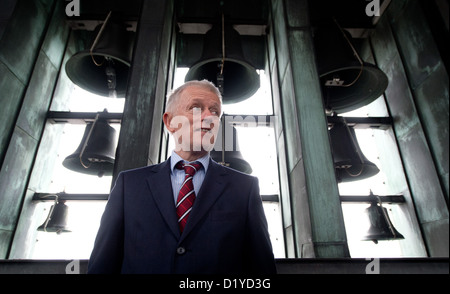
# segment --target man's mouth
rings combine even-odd
[[[202,128],[197,129],[199,130],[203,133],[207,133],[212,132],[212,131],[214,127],[214,125],[212,124],[206,124],[208,123],[204,124],[200,127]]]

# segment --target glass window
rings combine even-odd
[[[63,123],[47,123],[44,132],[41,147],[36,158],[36,162],[32,177],[37,178],[34,189],[38,193],[44,193],[54,194],[64,192],[68,194],[108,194],[111,188],[112,180],[112,175],[97,176],[71,170],[63,166],[63,162],[66,157],[73,154],[82,142],[83,136],[87,130],[87,123],[73,122]],[[37,227],[29,228],[35,232],[27,235],[33,236],[34,240],[29,240],[30,244],[28,251],[23,253],[25,258],[40,259],[88,259],[91,252],[106,202],[105,200],[92,200],[80,201],[68,200],[64,203],[68,206],[68,221],[67,225],[70,232],[58,234],[49,232],[37,231]],[[63,111],[96,113],[104,111],[122,113],[125,99],[109,98],[93,94],[73,84],[62,71],[60,82],[57,87],[51,111]],[[43,224],[48,216],[54,201],[38,201],[35,206],[33,218],[40,219],[39,225]],[[115,131],[116,136],[113,145],[117,146],[120,129],[120,124],[109,124]]]
[[[106,108],[108,112],[123,112],[125,100],[124,98],[112,98],[96,95],[85,90],[79,87],[74,85],[74,89],[70,97],[68,107],[68,111],[77,112],[97,112],[102,111]]]
[[[71,193],[84,193],[93,194],[97,193],[101,194],[105,193],[109,193],[111,186],[112,176],[105,175],[101,177],[73,171],[63,166],[63,162],[66,157],[74,153],[75,151],[82,142],[83,136],[86,130],[86,124],[74,124],[66,123],[62,132],[59,147],[57,150],[56,157],[53,167],[49,167],[48,171],[52,171],[52,177],[50,185],[43,191],[54,193],[62,192]],[[116,130],[116,139],[114,145],[117,146],[119,131],[120,133],[120,124],[111,124],[110,126]]]
[[[394,227],[405,239],[374,242],[361,240],[370,227],[369,216],[365,209],[371,205],[367,203],[355,203],[343,202],[342,206],[349,248],[351,256],[355,258],[374,257],[411,257],[424,256],[423,246],[417,235],[417,225],[413,220],[414,212],[407,203],[381,203],[387,212],[388,217]],[[357,142],[364,156],[378,167],[379,173],[366,179],[338,184],[340,196],[368,196],[372,193],[377,196],[402,195],[408,198],[409,192],[400,157],[393,132],[392,127],[388,126],[384,129],[362,128],[355,128]],[[341,116],[350,117],[388,116],[383,96],[373,102],[373,103],[351,112],[341,114]]]
[[[280,195],[279,184],[278,166],[275,135],[273,126],[266,127],[262,126],[252,127],[236,127],[240,150],[243,157],[250,165],[253,171],[252,175],[258,178],[260,189],[260,195]],[[276,258],[281,258],[285,257],[284,250],[284,242],[279,202],[262,201],[269,226],[269,232],[273,248],[274,254]]]
[[[42,232],[36,232],[31,258],[38,259],[85,259],[89,258],[106,201],[72,201],[64,202],[69,208],[68,227],[72,232],[58,234]],[[38,192],[55,193],[106,194],[110,191],[112,176],[99,177],[75,172],[64,167],[61,162],[76,150],[85,131],[86,124],[47,124],[47,128],[44,133],[59,133],[55,155],[46,172],[51,173],[50,179],[45,186],[41,185]],[[279,195],[278,170],[276,144],[273,125],[268,126],[236,127],[241,152],[244,159],[251,165],[253,170],[252,174],[259,178],[261,195]],[[55,109],[74,112],[99,112],[106,108],[110,112],[123,112],[124,99],[107,98],[94,95],[72,84],[68,102],[62,108],[59,104]],[[267,79],[262,78],[261,89],[251,98],[235,105],[227,105],[224,109],[227,114],[252,115],[273,115],[269,85],[263,81]],[[263,202],[264,208],[269,226],[269,231],[276,257],[284,257],[284,244],[279,203],[272,200]],[[54,201],[45,201],[37,203],[35,211],[35,217],[40,219],[43,224]],[[187,69],[178,69],[175,78],[175,87],[183,82]],[[118,136],[120,129],[120,124],[111,124],[116,130]],[[168,155],[174,147],[173,143],[170,139]],[[44,160],[47,156],[38,157],[37,161]],[[260,71],[261,77],[265,72]]]
[[[223,112],[230,115],[243,115],[241,114],[250,115],[273,115],[273,105],[270,86],[267,80],[268,80],[263,70],[257,70],[260,77],[260,87],[256,93],[247,99],[241,102],[232,104],[223,104]]]
[[[101,217],[107,201],[93,201],[68,201],[65,203],[68,207],[67,228],[72,232],[67,232],[59,234],[38,231],[35,238],[34,247],[32,254],[31,259],[89,259],[94,243],[99,226]],[[40,215],[41,221],[39,225],[43,224],[47,217],[51,206],[54,202],[42,202],[37,205],[36,211],[36,215]]]

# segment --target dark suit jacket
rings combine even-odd
[[[108,200],[88,266],[88,273],[140,273],[235,274],[250,273],[271,274],[276,272],[273,254],[265,216],[260,198],[257,178],[226,168],[211,160],[205,178],[194,205],[183,233],[179,232],[170,176],[170,159],[160,164],[132,170],[120,173]]]

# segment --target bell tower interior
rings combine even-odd
[[[81,260],[84,272],[103,209],[114,181],[120,171],[158,163],[168,158],[173,146],[162,121],[167,95],[174,87],[186,81],[208,79],[222,92],[224,106],[220,136],[211,155],[214,160],[259,178],[260,186],[278,269],[280,273],[323,273],[344,268],[347,272],[362,273],[369,257],[377,257],[388,264],[394,260],[401,265],[390,270],[400,272],[448,272],[449,232],[448,65],[448,1],[435,0],[426,2],[398,0],[363,1],[253,0],[230,0],[32,1],[17,0],[0,2],[0,87],[2,94],[0,142],[0,260],[0,273],[9,271],[14,260]],[[22,263],[22,272],[51,271],[64,272],[65,263],[56,268],[46,262]],[[270,172],[264,172],[263,165],[272,167]]]

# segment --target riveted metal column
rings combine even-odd
[[[274,33],[278,80],[280,95],[280,107],[278,115],[282,117],[283,129],[286,148],[286,165],[289,188],[295,247],[297,257],[349,257],[349,252],[346,239],[344,222],[334,170],[322,97],[316,65],[312,36],[308,16],[307,0],[272,0],[273,35]]]
[[[421,229],[412,231],[408,237],[408,250],[417,248],[423,237],[429,257],[449,257],[449,219],[448,200],[449,178],[449,126],[449,86],[448,73],[433,34],[430,24],[420,1],[393,1],[386,13],[380,21],[371,40],[376,61],[389,78],[390,82],[385,92],[385,96],[391,116],[395,119],[393,126],[411,196],[407,204],[414,205]],[[447,39],[444,34],[438,38]],[[431,19],[432,22],[439,19]]]
[[[173,0],[145,0],[143,4],[138,24],[133,58],[130,73],[117,152],[114,177],[118,172],[128,169],[144,166],[159,162],[160,144],[162,133],[162,117],[169,74],[172,70],[169,65],[173,49],[172,43],[173,23]]]

